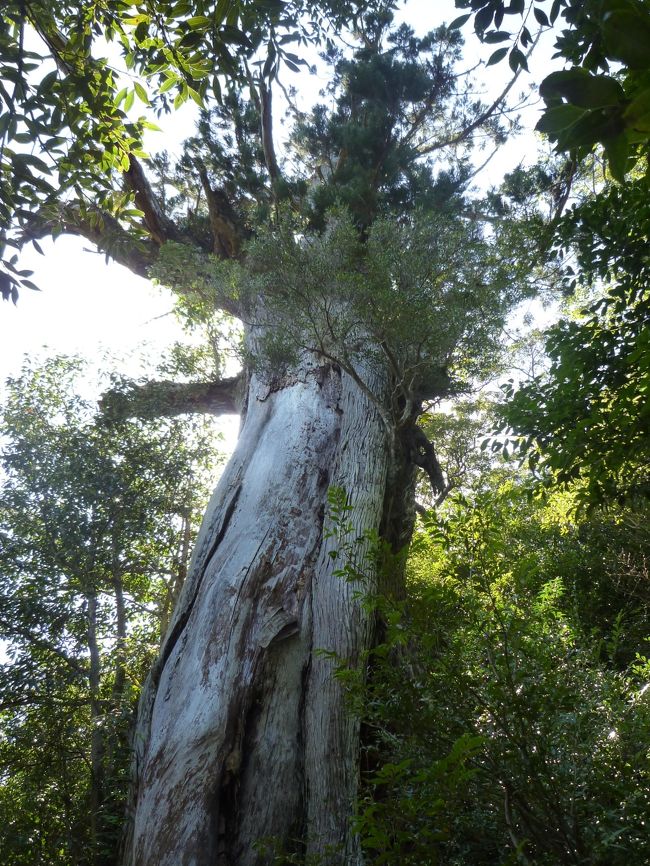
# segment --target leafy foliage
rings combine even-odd
[[[476,144],[473,133],[480,130],[484,139],[501,143],[505,135],[504,124],[491,115],[486,106],[471,96],[472,81],[457,69],[460,56],[460,36],[443,26],[419,38],[410,27],[394,25],[392,14],[366,15],[359,22],[361,46],[350,52],[330,46],[325,57],[332,78],[322,95],[326,100],[307,112],[299,111],[289,95],[291,128],[283,156],[267,157],[271,144],[260,132],[260,96],[267,84],[250,80],[247,88],[232,86],[220,105],[201,115],[197,135],[187,141],[183,156],[176,166],[161,165],[161,182],[176,187],[176,195],[165,199],[176,217],[197,232],[197,239],[209,234],[211,213],[231,222],[246,242],[261,225],[272,225],[289,210],[296,219],[296,231],[310,234],[323,232],[332,209],[348,209],[359,229],[367,229],[376,217],[410,213],[418,210],[458,214],[463,208],[463,195],[471,174],[468,154]],[[201,174],[207,175],[217,199],[211,209]]]
[[[203,107],[208,99],[221,100],[224,77],[241,81],[246,74],[246,60],[266,49],[265,75],[272,79],[283,62],[295,68],[306,62],[289,49],[299,50],[329,29],[352,19],[364,4],[325,1],[316,6],[299,0],[222,0],[135,2],[22,2],[7,0],[0,14],[0,193],[0,252],[3,268],[0,272],[0,294],[16,299],[19,285],[35,288],[13,257],[5,257],[5,250],[48,233],[74,229],[75,223],[90,223],[101,234],[113,225],[108,217],[120,217],[137,237],[142,210],[134,205],[132,191],[123,189],[121,174],[134,170],[134,160],[143,156],[143,131],[157,128],[149,116],[135,117],[134,106],[158,112],[177,108],[190,98]]]
[[[394,26],[391,13],[365,15],[360,22],[360,47],[349,53],[328,48],[326,58],[333,72],[326,103],[316,105],[309,114],[291,110],[294,121],[284,160],[268,161],[260,133],[255,89],[250,82],[248,93],[231,92],[220,107],[201,117],[198,135],[190,140],[175,170],[164,164],[165,178],[178,192],[167,200],[201,238],[210,238],[211,225],[227,222],[230,228],[217,237],[214,248],[222,262],[178,242],[165,244],[152,271],[157,279],[177,289],[188,317],[208,316],[213,305],[233,310],[251,327],[248,361],[277,370],[307,351],[334,362],[363,383],[362,364],[387,366],[395,387],[395,406],[381,408],[386,417],[412,419],[423,399],[451,393],[492,363],[500,325],[509,306],[531,290],[528,266],[516,258],[523,245],[505,230],[509,218],[488,233],[463,195],[471,180],[470,156],[476,132],[498,144],[505,134],[502,122],[470,95],[470,81],[457,70],[460,36],[443,26],[420,38],[407,26]]]
[[[108,424],[75,392],[81,381],[81,363],[56,357],[40,367],[27,366],[19,378],[9,381],[3,411],[2,499],[0,507],[0,635],[9,656],[0,669],[0,814],[3,825],[2,862],[15,865],[37,862],[54,866],[113,863],[119,838],[130,759],[129,736],[137,695],[184,577],[197,522],[207,496],[205,470],[209,460],[208,429],[186,421]]]
[[[649,58],[645,46],[650,39],[650,9],[644,0],[554,0],[548,3],[543,0],[509,2],[508,6],[499,0],[456,0],[456,6],[473,10],[455,21],[460,28],[474,13],[474,28],[480,39],[488,44],[513,41],[513,48],[501,47],[494,52],[487,64],[496,63],[507,57],[513,70],[527,65],[523,51],[534,39],[527,25],[531,9],[537,26],[544,28],[555,25],[560,17],[567,26],[556,37],[556,55],[573,65],[569,68],[549,74],[540,84],[540,93],[547,106],[536,129],[549,135],[559,151],[571,151],[580,159],[598,144],[602,144],[613,177],[621,181],[627,172],[647,151],[650,128],[650,87],[648,83]],[[517,34],[501,29],[506,15],[524,18]],[[622,73],[615,68],[622,63]]]
[[[643,622],[648,610],[647,582],[643,596],[630,594],[618,580],[621,563],[629,562],[632,581],[640,537],[647,556],[646,510],[574,521],[571,501],[557,496],[547,506],[528,499],[524,488],[493,476],[489,488],[469,499],[455,498],[443,517],[431,517],[416,537],[411,557],[409,597],[403,605],[380,599],[377,606],[386,625],[386,640],[371,653],[369,681],[343,671],[355,708],[364,715],[366,797],[361,800],[358,823],[370,863],[460,864],[620,864],[645,861],[649,855],[646,827],[649,813],[647,737],[650,724]],[[594,581],[602,588],[601,603],[594,606]]]
[[[494,359],[505,312],[527,287],[515,264],[499,257],[494,245],[484,238],[476,225],[446,215],[418,214],[397,227],[392,219],[377,218],[363,239],[349,216],[333,213],[327,230],[321,237],[296,237],[290,223],[280,232],[261,233],[249,247],[246,269],[240,272],[239,296],[255,322],[257,298],[267,298],[260,316],[270,343],[260,355],[278,363],[290,352],[306,349],[334,361],[353,374],[365,365],[388,366],[395,383],[395,419],[423,400],[448,395],[465,387],[468,380],[486,369]]]
[[[580,497],[589,504],[649,495],[650,433],[647,393],[650,386],[650,298],[648,292],[649,277],[643,230],[649,217],[645,182],[639,181],[622,188],[614,188],[571,211],[560,225],[560,242],[575,250],[581,283],[604,281],[606,291],[595,290],[596,296],[577,320],[566,319],[550,330],[546,346],[551,358],[550,370],[515,392],[511,384],[506,391],[510,401],[503,411],[507,422],[520,437],[519,447],[534,468],[551,471],[548,480],[556,479],[565,484],[580,479]]]
[[[474,141],[466,132],[484,107],[465,92],[471,86],[457,70],[461,46],[459,34],[442,26],[420,38],[408,26],[393,27],[390,15],[366,17],[362,45],[351,58],[332,51],[328,57],[334,72],[327,94],[334,105],[317,104],[309,116],[296,120],[291,143],[299,159],[322,183],[313,184],[307,204],[310,227],[323,228],[327,212],[335,205],[348,207],[358,225],[366,228],[378,214],[410,212],[414,209],[458,212],[469,171],[467,154]],[[481,126],[485,136],[502,142],[505,131],[493,118],[485,118]],[[435,154],[444,150],[447,163],[444,170],[435,165]]]

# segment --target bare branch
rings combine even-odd
[[[437,496],[436,504],[445,490],[446,486],[441,467],[436,455],[434,447],[421,428],[413,424],[413,448],[412,459],[415,464],[424,470],[428,477],[433,491]]]
[[[466,183],[472,180],[485,169],[490,162],[498,152],[501,145],[497,144],[484,161],[473,169],[471,173],[467,176]]]
[[[198,169],[202,187],[205,193],[213,239],[213,252],[221,258],[239,258],[243,237],[233,208],[224,192],[211,186],[207,171],[204,166],[199,166]]]
[[[282,92],[290,112],[293,116],[295,120],[300,121],[304,120],[306,113],[299,108],[292,94],[282,82],[277,74],[275,80]]]
[[[446,147],[454,146],[463,142],[477,129],[493,116],[503,103],[519,77],[524,67],[520,66],[503,90],[491,104],[469,124],[457,133],[446,138],[418,148],[419,155],[426,155]],[[526,60],[530,57],[540,38],[543,31],[540,30],[526,55]]]
[[[213,382],[178,383],[167,381],[150,381],[141,385],[131,384],[125,390],[115,389],[106,392],[100,400],[100,410],[110,420],[123,420],[129,418],[148,419],[162,417],[171,417],[191,413],[220,415],[225,414],[238,414],[241,408],[242,396],[241,391],[242,375]]]
[[[276,156],[273,135],[272,100],[272,94],[271,90],[262,79],[259,83],[260,115],[260,121],[262,144],[265,162],[272,182],[276,182],[280,177],[280,172]]]
[[[169,240],[181,241],[182,237],[172,220],[168,218],[161,204],[155,194],[148,180],[140,163],[133,155],[129,157],[129,167],[125,174],[128,184],[135,194],[135,204],[143,212],[145,225],[155,243],[160,246]]]

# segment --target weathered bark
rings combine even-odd
[[[355,666],[373,641],[373,621],[358,596],[360,588],[333,574],[338,565],[329,554],[340,542],[327,534],[327,490],[334,485],[348,490],[354,539],[373,529],[404,540],[411,520],[403,517],[403,496],[412,486],[412,471],[398,472],[384,420],[367,394],[335,365],[312,360],[296,373],[270,385],[258,374],[251,378],[245,419],[236,450],[217,487],[201,530],[193,560],[158,663],[143,694],[136,743],[138,771],[136,809],[125,861],[132,866],[251,866],[272,861],[260,845],[265,839],[305,856],[320,855],[333,864],[355,864],[362,861],[350,824],[358,783],[359,723],[346,711],[341,683],[333,677],[337,658]],[[379,398],[386,398],[387,384],[377,372],[370,385]],[[365,564],[372,589],[375,578],[371,556]]]

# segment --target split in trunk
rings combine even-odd
[[[334,675],[337,663],[358,665],[373,642],[373,622],[359,591],[376,589],[373,552],[367,534],[389,530],[400,545],[409,534],[413,509],[403,509],[413,484],[413,470],[396,466],[395,449],[377,407],[339,367],[310,356],[289,376],[271,383],[257,373],[250,379],[244,423],[236,450],[217,488],[201,530],[191,570],[156,667],[144,692],[137,735],[138,791],[131,860],[134,866],[214,866],[242,866],[271,862],[270,846],[324,857],[324,863],[360,863],[358,844],[350,825],[357,793],[359,738],[358,721],[346,711],[344,690]],[[359,538],[359,555],[365,558],[370,585],[362,588],[335,575],[336,538],[328,532],[328,490],[333,486],[348,489],[353,538]],[[374,373],[373,392],[388,397],[387,379]]]

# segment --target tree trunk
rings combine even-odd
[[[99,829],[101,825],[100,813],[103,806],[104,794],[104,758],[105,748],[103,727],[101,723],[102,710],[100,690],[101,686],[101,659],[97,636],[97,622],[98,602],[96,589],[94,587],[86,594],[87,614],[87,641],[89,653],[89,681],[91,736],[90,765],[91,774],[90,797],[90,815],[93,846],[92,863],[97,860]]]
[[[343,686],[333,676],[337,658],[355,666],[373,641],[373,619],[358,597],[359,587],[332,573],[339,565],[330,554],[339,542],[327,534],[328,489],[334,485],[348,491],[353,539],[371,530],[404,535],[409,530],[385,512],[396,511],[394,489],[398,481],[400,504],[412,483],[412,472],[396,473],[385,422],[370,397],[336,366],[312,360],[298,372],[270,384],[258,373],[251,378],[244,423],[235,452],[213,496],[198,539],[192,564],[157,665],[144,691],[136,740],[137,783],[136,809],[125,861],[133,866],[247,866],[272,862],[272,848],[333,864],[358,864],[362,860],[350,823],[358,785],[359,723],[345,710]],[[371,389],[385,400],[388,386],[380,373],[371,374]]]

